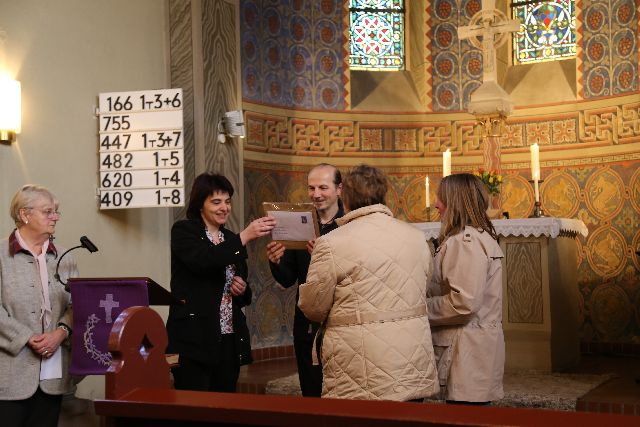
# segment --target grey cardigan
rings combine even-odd
[[[34,394],[39,386],[45,393],[55,395],[67,393],[73,390],[74,385],[68,374],[68,367],[70,359],[70,344],[68,339],[61,345],[62,357],[62,378],[39,381],[41,360],[26,344],[32,335],[44,333],[40,313],[42,294],[37,266],[32,255],[22,251],[14,252],[14,237],[13,232],[10,238],[0,241],[0,400],[19,400],[28,398]],[[49,280],[49,290],[52,312],[52,320],[46,331],[54,330],[60,322],[72,326],[71,297],[54,277],[58,256],[64,253],[62,248],[50,244],[46,257]],[[65,257],[60,266],[60,274],[64,281],[69,277],[78,276],[75,261],[70,257]]]

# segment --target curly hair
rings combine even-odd
[[[388,181],[384,173],[380,169],[363,164],[351,168],[344,178],[342,193],[342,198],[345,205],[349,210],[354,210],[363,207],[376,204],[384,204],[386,195],[388,188]]]

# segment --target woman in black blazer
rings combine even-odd
[[[171,293],[185,304],[171,306],[167,323],[169,342],[167,353],[179,353],[179,366],[173,370],[175,389],[227,392],[235,392],[240,366],[251,362],[250,337],[242,307],[251,303],[251,290],[247,282],[246,243],[256,238],[269,234],[275,225],[275,219],[266,216],[253,221],[240,234],[235,234],[224,227],[231,211],[231,198],[234,192],[233,186],[224,176],[204,173],[195,179],[191,193],[186,220],[177,221],[172,227],[171,238]]]

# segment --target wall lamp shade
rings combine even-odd
[[[0,77],[0,143],[6,144],[10,144],[15,141],[16,135],[21,132],[21,86],[19,81],[13,80],[8,78]]]
[[[231,111],[224,113],[224,116],[218,124],[218,141],[222,143],[226,142],[226,136],[243,138],[246,136],[245,129],[245,125],[242,110],[237,110],[235,111]]]

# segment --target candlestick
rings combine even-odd
[[[544,212],[541,207],[541,203],[539,199],[539,183],[545,180],[534,179],[529,181],[529,182],[533,183],[534,189],[535,198],[534,207],[533,211],[529,218],[538,218],[545,217]]]
[[[426,206],[428,208],[430,208],[430,202],[429,179],[427,175],[425,178],[425,188]]]
[[[447,149],[446,152],[443,152],[443,177],[449,176],[451,173],[451,154],[450,149]]]

